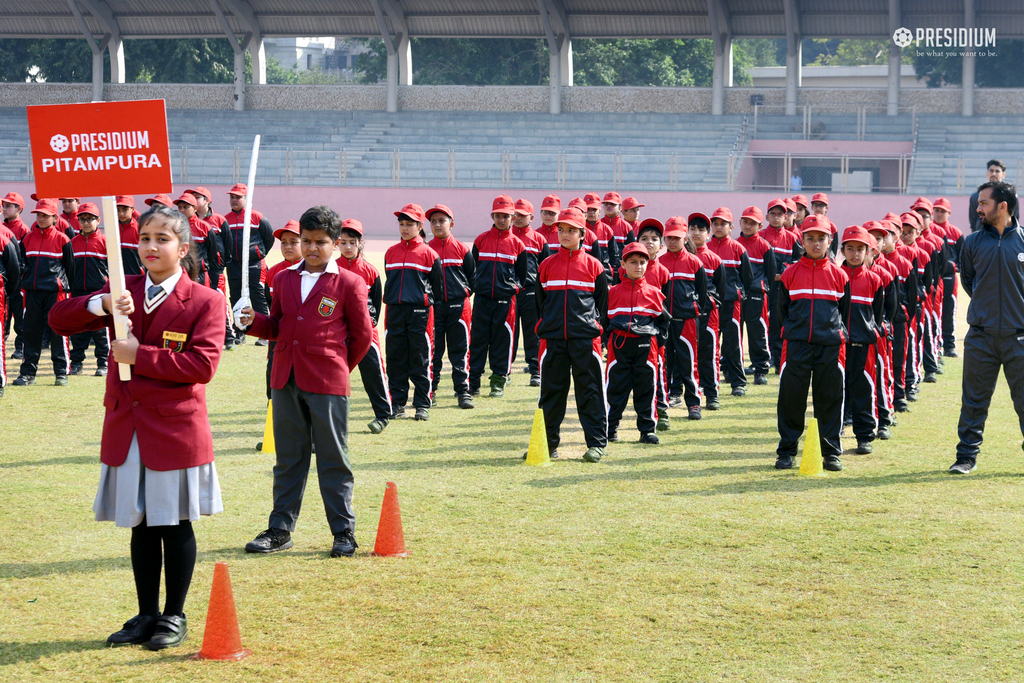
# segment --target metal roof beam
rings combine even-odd
[[[724,113],[724,87],[732,87],[732,41],[731,22],[727,0],[707,0],[708,14],[714,46],[714,53],[712,85],[712,115],[720,115]]]
[[[784,0],[784,15],[787,45],[786,62],[786,84],[785,113],[791,116],[795,115],[798,99],[798,90],[802,83],[802,48],[800,22],[800,16],[796,7],[796,0]]]
[[[252,8],[247,0],[221,0],[231,12],[246,28],[246,33],[249,34],[248,49],[250,53],[252,66],[252,84],[266,84],[266,62],[262,28]]]
[[[111,66],[111,83],[125,83],[124,53],[120,27],[111,9],[105,0],[80,0],[89,12],[109,36],[106,47],[109,51]]]

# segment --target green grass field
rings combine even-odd
[[[136,610],[126,530],[92,521],[102,412],[102,379],[76,376],[68,388],[55,388],[45,360],[38,387],[8,389],[0,404],[2,498],[0,549],[0,681],[283,681],[331,680],[742,681],[1016,681],[1024,675],[1021,539],[1024,535],[1021,436],[1004,384],[997,391],[979,469],[965,478],[946,475],[956,441],[961,360],[949,360],[938,385],[925,385],[920,400],[871,456],[844,455],[845,471],[818,479],[774,470],[776,378],[693,424],[676,411],[659,447],[619,442],[598,465],[582,462],[582,434],[570,407],[560,461],[545,469],[523,465],[537,395],[518,365],[504,400],[478,399],[476,411],[458,411],[446,377],[430,422],[396,421],[379,437],[364,428],[373,415],[357,381],[350,421],[359,550],[353,559],[329,559],[330,538],[313,472],[292,550],[270,556],[246,556],[242,546],[266,526],[270,506],[272,458],[255,452],[265,422],[263,351],[250,343],[225,356],[207,394],[226,512],[196,524],[200,557],[187,606],[191,637],[181,649],[153,653],[138,647],[108,650],[103,640]],[[189,661],[201,646],[214,561],[229,562],[243,642],[254,654],[240,662]],[[397,481],[409,559],[370,558],[386,481]],[[637,439],[630,422],[623,421],[623,440]]]

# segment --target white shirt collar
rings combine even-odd
[[[150,314],[169,297],[183,274],[183,270],[179,267],[178,271],[158,285],[154,285],[148,272],[147,272],[143,294],[144,304],[143,308],[145,313]],[[159,286],[163,291],[162,293],[158,292],[157,296],[150,298],[149,291],[152,286]]]
[[[172,293],[183,273],[183,271],[180,267],[179,270],[173,275],[164,280],[160,285],[168,294]],[[156,283],[153,283],[148,272],[147,271],[145,286],[145,292],[148,292],[149,288],[153,286]]]
[[[325,272],[333,274],[337,274],[340,272],[336,260],[332,258],[328,262],[324,271],[318,272],[311,272],[304,269],[304,259],[293,265],[288,268],[292,270],[298,270],[299,274],[305,276],[318,277]]]

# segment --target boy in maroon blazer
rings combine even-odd
[[[242,309],[240,319],[250,335],[277,341],[271,377],[276,463],[274,469],[274,503],[268,527],[244,548],[249,553],[269,553],[293,547],[291,535],[299,514],[311,457],[312,445],[315,440],[320,489],[334,541],[331,557],[352,556],[357,546],[354,535],[355,520],[352,508],[353,475],[350,467],[347,444],[347,426],[350,390],[350,368],[355,368],[369,349],[373,330],[368,310],[366,284],[358,275],[339,269],[333,255],[342,234],[342,218],[327,206],[317,206],[307,210],[299,220],[303,261],[278,273],[273,283],[275,294],[269,316],[254,314],[251,308]]]

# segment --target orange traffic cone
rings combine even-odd
[[[251,650],[242,649],[236,611],[227,563],[223,561],[217,561],[215,567],[202,650],[191,658],[196,659],[239,660],[251,654]]]
[[[410,553],[406,550],[403,530],[397,494],[397,485],[393,482],[387,482],[382,507],[374,550],[370,554],[371,556],[388,557],[408,557]]]

